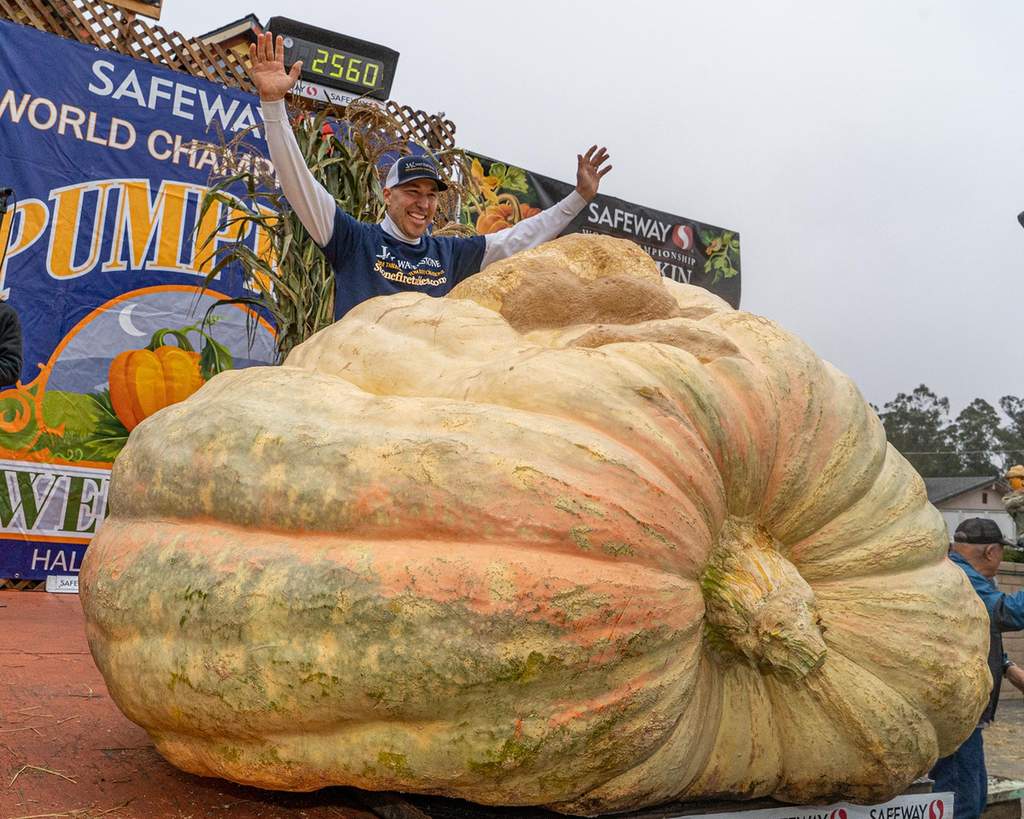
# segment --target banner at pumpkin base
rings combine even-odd
[[[738,308],[740,300],[740,241],[738,232],[656,210],[599,194],[570,224],[562,233],[597,233],[631,240],[640,245],[657,264],[663,275],[683,283],[704,287]],[[574,189],[572,185],[476,154],[470,154],[473,179],[482,195],[463,199],[460,220],[475,227],[479,233],[490,233],[510,226],[559,202]]]
[[[702,814],[698,810],[684,815],[686,819],[954,819],[954,794],[950,792],[902,794],[885,803],[874,805],[858,805],[850,803],[837,803],[821,806],[809,806],[791,805],[774,808],[754,809],[735,812],[730,811]],[[669,813],[665,819],[683,819],[683,815],[676,816]]]
[[[193,77],[0,20],[0,186],[13,188],[16,202],[0,220],[0,289],[21,317],[25,363],[17,386],[0,390],[0,578],[36,578],[77,572],[87,543],[105,514],[111,462],[124,444],[130,428],[164,404],[181,399],[222,369],[272,361],[274,331],[263,319],[237,304],[219,307],[213,324],[201,320],[212,303],[247,294],[240,270],[223,271],[204,294],[199,289],[212,265],[204,240],[217,226],[221,215],[213,208],[200,220],[199,204],[225,139],[258,122],[256,97]],[[217,243],[239,238],[258,249],[261,236],[218,235]],[[261,151],[262,134],[253,132],[254,148]],[[250,345],[247,323],[256,330]]]

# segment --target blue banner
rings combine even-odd
[[[257,251],[268,246],[265,236],[216,231],[227,213],[214,208],[201,218],[199,206],[212,173],[223,169],[225,140],[259,123],[257,98],[239,91],[0,20],[0,187],[14,188],[14,201],[0,220],[0,295],[20,314],[25,361],[18,384],[0,392],[0,578],[40,579],[51,574],[75,574],[87,543],[105,514],[110,465],[133,427],[161,407],[187,397],[212,375],[211,360],[238,368],[273,360],[273,329],[265,320],[236,305],[218,308],[214,324],[202,323],[208,307],[216,301],[249,294],[240,271],[223,271],[203,294],[199,289],[213,264],[207,238],[214,235],[213,247],[240,239]],[[259,152],[266,148],[258,128],[248,138]],[[246,337],[247,320],[257,327],[254,341]]]

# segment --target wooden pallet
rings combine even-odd
[[[15,579],[8,579],[0,578],[0,591],[45,591],[45,581],[41,580]]]

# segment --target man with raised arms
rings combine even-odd
[[[301,75],[301,60],[285,71],[283,38],[266,31],[250,49],[250,77],[259,92],[267,142],[281,188],[297,216],[329,260],[335,274],[335,320],[367,298],[409,290],[442,297],[458,283],[490,263],[557,237],[577,214],[596,196],[601,178],[611,170],[606,149],[594,146],[577,156],[577,188],[558,204],[503,231],[476,237],[434,237],[429,230],[437,208],[438,192],[447,189],[433,161],[423,156],[405,156],[396,161],[388,173],[383,191],[387,212],[382,222],[373,225],[358,222],[339,208],[330,193],[317,182],[307,168],[288,122],[284,99]]]

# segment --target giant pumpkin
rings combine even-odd
[[[80,581],[92,652],[120,709],[149,732],[161,754],[187,771],[275,789],[309,790],[332,784],[450,795],[490,804],[545,804],[560,811],[592,814],[679,799],[770,796],[789,801],[885,801],[968,737],[988,695],[986,613],[959,570],[946,560],[945,527],[912,467],[886,443],[881,425],[850,380],[770,320],[732,309],[705,291],[663,280],[649,258],[629,242],[573,235],[491,266],[441,300],[409,293],[369,301],[294,350],[283,366],[223,372],[189,398],[142,421],[115,464],[110,493],[111,513],[85,555]]]

